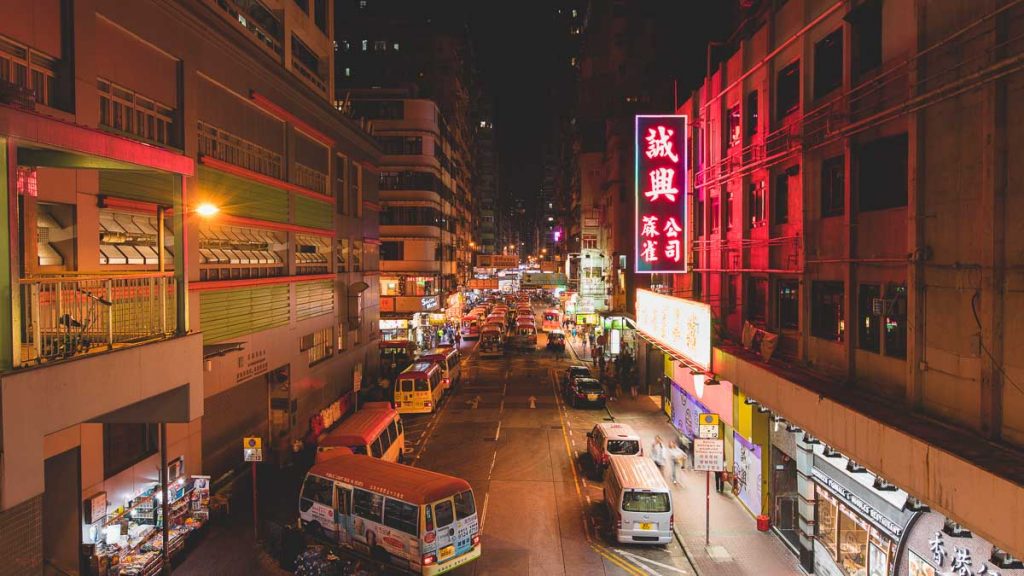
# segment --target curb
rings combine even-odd
[[[696,576],[703,576],[701,571],[687,547],[684,543],[676,528],[673,526],[673,534],[676,540],[682,549]]]

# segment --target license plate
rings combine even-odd
[[[438,557],[439,560],[444,560],[454,555],[455,550],[454,545],[449,545],[439,550]]]
[[[642,530],[653,530],[653,523],[640,523],[639,525],[639,529]]]
[[[596,401],[598,397],[598,395],[596,394],[588,394],[587,396],[587,400],[590,401]]]

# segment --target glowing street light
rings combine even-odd
[[[195,208],[195,212],[199,215],[205,218],[208,218],[213,216],[219,212],[219,208],[215,205],[211,203],[207,202],[203,202]]]

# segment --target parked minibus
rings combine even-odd
[[[379,343],[379,362],[381,375],[389,378],[393,377],[411,363],[416,347],[415,343],[408,340],[399,339],[397,340],[384,340]]]
[[[482,329],[479,347],[481,357],[503,356],[504,352],[504,344],[503,329],[494,325],[487,325]]]
[[[431,471],[376,459],[363,455],[346,454],[314,465],[306,475],[299,498],[300,525],[306,532],[340,546],[363,552],[378,560],[424,576],[435,576],[471,562],[481,555],[478,517],[472,488],[465,480]]]
[[[452,346],[431,349],[420,356],[418,360],[437,363],[442,368],[442,383],[445,392],[461,381],[461,370],[460,366],[461,358],[461,354],[459,350]]]
[[[476,315],[471,314],[462,318],[461,323],[460,333],[463,339],[474,339],[479,338],[480,318]]]
[[[391,462],[401,462],[404,449],[404,428],[399,415],[389,402],[367,402],[354,414],[343,420],[335,429],[321,437],[318,442],[316,458],[317,462],[325,461],[344,453],[369,455]],[[338,450],[346,447],[348,451]]]
[[[610,526],[616,540],[621,543],[656,544],[668,544],[673,538],[672,528],[674,520],[671,492],[661,472],[650,458],[621,455],[608,455],[608,471],[604,484],[604,500],[609,512]]]
[[[548,309],[543,312],[543,318],[541,327],[543,331],[558,330],[562,328],[562,315],[557,309]]]
[[[518,320],[513,330],[512,338],[518,347],[526,349],[532,349],[536,347],[537,341],[537,332],[536,327],[532,319],[528,318]]]
[[[417,361],[407,368],[396,377],[394,392],[395,409],[401,414],[410,413],[432,413],[436,408],[444,389],[442,382],[443,375],[441,367],[436,363],[424,361]]]

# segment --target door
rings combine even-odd
[[[43,522],[43,545],[45,573],[77,575],[81,573],[79,547],[82,519],[80,477],[80,448],[76,447],[45,460],[44,467]]]
[[[351,547],[353,535],[353,525],[351,509],[351,489],[341,485],[336,485],[335,503],[336,505],[336,523],[338,530],[338,544],[347,547]]]
[[[799,528],[797,480],[796,461],[773,445],[772,450],[773,477],[772,482],[774,497],[772,515],[773,524],[779,533],[794,547],[799,547]]]
[[[448,498],[437,502],[433,504],[434,514],[434,520],[436,525],[437,559],[439,563],[451,558],[455,555],[457,536],[457,529],[454,506],[452,499]]]

